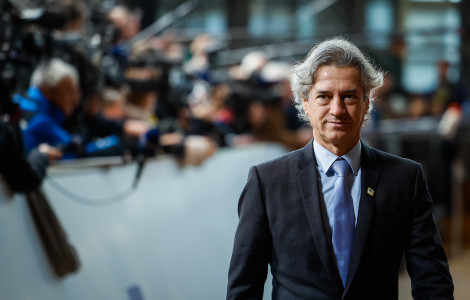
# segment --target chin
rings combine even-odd
[[[344,133],[346,134],[340,134],[332,136],[329,136],[328,139],[334,144],[344,144],[350,142],[352,139],[352,135],[350,134]]]
[[[339,141],[346,140],[350,138],[352,134],[351,134],[346,131],[336,131],[326,135],[331,141]]]

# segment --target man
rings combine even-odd
[[[62,125],[67,118],[71,116],[79,104],[80,100],[79,80],[77,71],[73,66],[59,59],[55,58],[40,64],[35,70],[32,75],[31,82],[31,86],[28,91],[27,97],[15,96],[15,100],[19,103],[21,108],[29,120],[24,132],[25,149],[28,152],[43,143],[47,143],[53,146],[61,148],[65,147],[73,142],[73,137]]]
[[[401,259],[405,255],[408,272],[411,278],[414,299],[453,299],[453,285],[446,258],[432,213],[432,202],[428,192],[421,167],[418,163],[373,149],[360,140],[360,130],[372,106],[374,90],[382,84],[383,74],[376,70],[356,46],[342,39],[331,39],[315,46],[304,62],[295,66],[291,78],[291,85],[299,113],[312,124],[314,139],[303,148],[271,161],[252,167],[239,203],[239,220],[229,273],[227,299],[261,299],[269,263],[273,277],[272,299],[398,299],[398,272]]]

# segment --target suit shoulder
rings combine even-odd
[[[256,165],[255,166],[261,174],[268,174],[282,170],[286,172],[289,170],[294,170],[297,165],[301,150],[303,149],[297,149],[299,150],[292,151],[281,156]]]
[[[377,158],[378,163],[383,167],[392,166],[403,168],[410,168],[414,169],[421,166],[420,165],[419,163],[413,160],[395,155],[378,149],[373,148],[369,148],[370,150]]]

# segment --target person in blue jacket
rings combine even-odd
[[[33,73],[31,79],[31,87],[28,89],[26,98],[16,94],[15,99],[29,118],[27,126],[23,131],[25,147],[26,152],[29,152],[43,143],[47,143],[56,147],[63,148],[70,144],[73,138],[71,134],[62,127],[63,122],[74,112],[78,105],[80,100],[79,80],[77,70],[71,65],[59,59],[54,58],[40,64]]]
[[[62,150],[64,159],[85,156],[93,156],[108,150],[113,154],[118,154],[122,149],[118,136],[113,135],[94,141],[85,143],[86,137],[70,133],[63,126],[64,122],[71,116],[79,105],[81,96],[78,73],[75,67],[58,58],[53,58],[38,65],[31,77],[31,86],[28,90],[26,96],[14,95],[14,101],[18,103],[24,114],[27,124],[23,130],[24,146],[27,153],[44,143],[51,145]]]
[[[85,136],[81,136],[67,131],[63,126],[64,122],[73,114],[80,102],[79,78],[75,67],[57,58],[53,58],[38,65],[31,77],[31,85],[26,96],[14,95],[14,101],[19,104],[27,123],[23,130],[24,146],[27,153],[41,145],[46,144],[61,150],[63,154],[62,159],[94,156],[119,155],[123,153],[126,145],[122,139],[122,135],[139,137],[139,150],[145,152],[149,143],[153,146],[163,146],[163,152],[173,154],[182,159],[183,164],[198,164],[214,153],[215,147],[212,141],[195,137],[183,139],[175,144],[169,145],[165,142],[161,145],[158,128],[151,128],[134,120],[127,120],[122,125],[122,129],[103,137],[91,141]]]

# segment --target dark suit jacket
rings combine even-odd
[[[401,260],[404,254],[412,283],[413,297],[417,299],[453,299],[453,285],[446,258],[432,213],[432,202],[426,185],[421,166],[415,162],[376,150],[362,143],[361,167],[361,198],[347,283],[343,288],[332,249],[328,226],[319,196],[318,177],[312,141],[302,149],[287,154],[276,159],[251,168],[248,180],[239,200],[239,220],[229,272],[227,299],[261,299],[269,263],[273,277],[273,299],[398,299],[398,273]],[[375,192],[367,194],[369,188]]]

